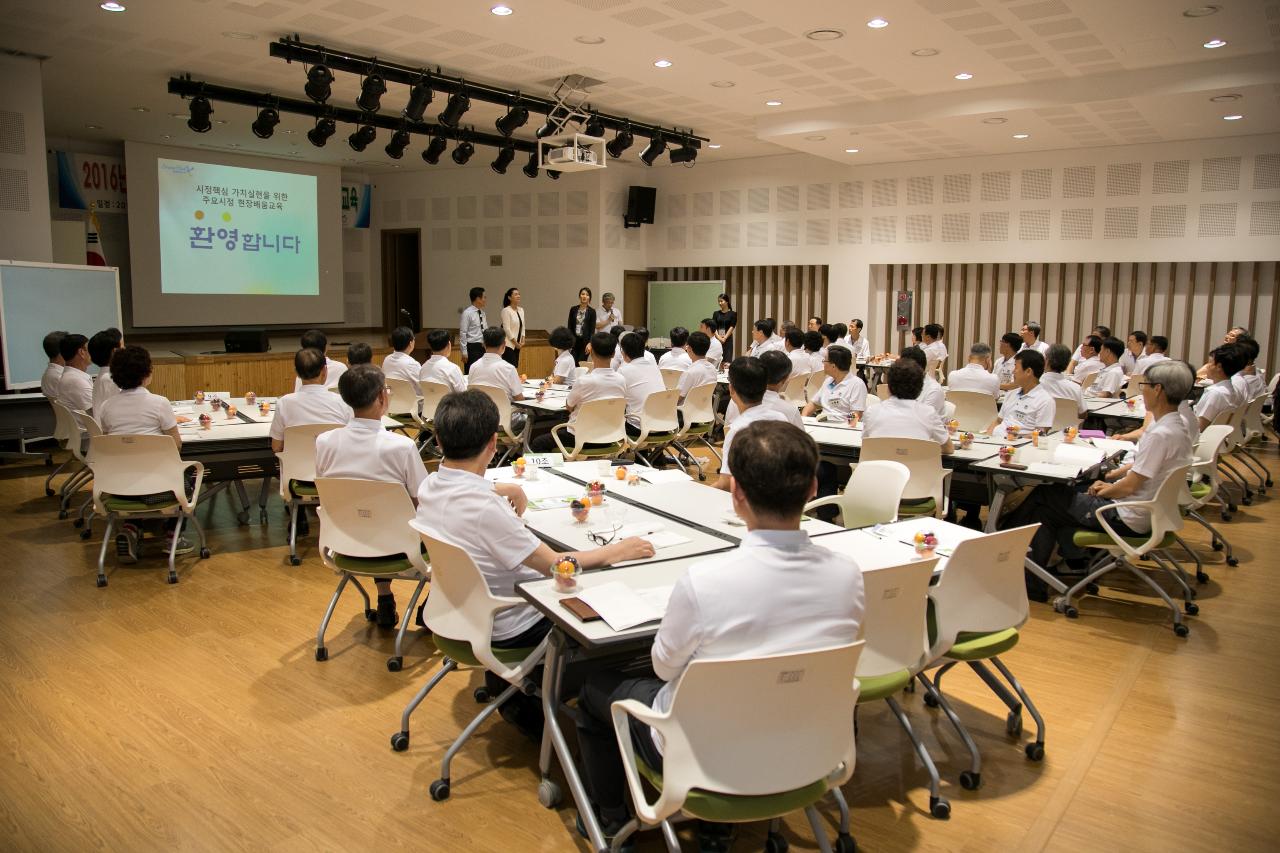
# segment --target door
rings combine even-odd
[[[623,301],[623,324],[631,327],[647,325],[648,320],[648,283],[655,278],[655,273],[648,271],[637,271],[629,270],[624,272]],[[651,329],[652,334],[659,335],[666,333]]]
[[[382,287],[383,325],[389,331],[395,327],[403,325],[410,326],[416,333],[421,327],[421,257],[420,250],[421,234],[420,229],[396,229],[381,231]]]

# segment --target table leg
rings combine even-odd
[[[989,508],[988,517],[984,527],[984,532],[989,533],[996,532],[998,519],[1007,495],[1015,486],[993,479],[994,495]]]

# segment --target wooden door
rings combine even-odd
[[[643,326],[647,324],[648,318],[648,283],[655,278],[655,273],[648,271],[637,271],[629,270],[624,272],[623,305],[623,321],[626,326]]]

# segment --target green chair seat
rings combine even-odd
[[[1092,531],[1080,529],[1073,532],[1073,543],[1079,548],[1116,548],[1115,541],[1107,533],[1100,531]],[[1166,534],[1155,547],[1159,549],[1169,548],[1175,544],[1175,534],[1171,532]],[[1139,536],[1141,537],[1121,537],[1123,541],[1135,548],[1144,545],[1149,537]]]
[[[775,794],[754,796],[725,794],[697,789],[691,790],[682,808],[683,812],[701,819],[716,822],[753,822],[766,820],[806,808],[827,795],[828,787],[826,779],[820,779],[810,784],[790,791]],[[662,788],[662,775],[651,768],[637,755],[637,767],[642,776],[658,789]]]
[[[310,481],[295,480],[290,480],[289,487],[291,493],[296,497],[303,497],[307,498],[318,497],[318,490],[314,482]]]
[[[1189,491],[1192,497],[1197,500],[1201,500],[1211,492],[1211,487],[1208,483],[1199,482],[1190,484]]]
[[[405,413],[398,414],[389,414],[388,417],[407,427],[411,426],[415,427],[417,426],[417,422],[412,415]]]
[[[102,495],[102,504],[108,512],[118,513],[145,512],[159,511],[169,509],[179,505],[177,500],[171,493],[167,493],[165,499],[151,502],[142,499],[150,496],[120,496]]]
[[[613,457],[625,449],[623,442],[616,442],[608,445],[590,446],[585,446],[577,454],[578,457],[594,458],[599,457]]]
[[[432,641],[442,654],[466,666],[478,667],[483,666],[476,657],[469,642],[450,639],[437,634],[432,636]],[[520,648],[492,648],[493,655],[500,661],[511,666],[517,665],[522,662],[533,652],[536,647],[522,647]]]
[[[412,571],[416,568],[404,553],[375,557],[353,557],[335,553],[332,556],[334,564],[345,571],[366,575],[393,575]],[[421,552],[425,558],[427,553],[424,545]]]
[[[706,422],[704,423],[690,425],[686,431],[686,436],[697,437],[706,436],[711,434],[714,424],[713,422]]]
[[[860,687],[858,702],[863,703],[882,700],[889,697],[902,690],[911,682],[912,676],[908,670],[904,669],[899,671],[886,674],[868,677],[858,676]]]
[[[932,498],[927,498],[922,501],[916,502],[901,502],[899,506],[898,515],[901,517],[912,517],[936,514],[936,501]]]
[[[965,661],[984,660],[1004,653],[1016,646],[1020,636],[1016,628],[1009,628],[1001,631],[991,632],[960,632],[952,648],[945,653],[945,657],[956,660]]]

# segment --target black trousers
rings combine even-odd
[[[521,726],[530,729],[540,729],[544,720],[540,699],[517,691],[504,705],[514,708],[515,716]],[[504,649],[519,648],[531,648],[538,645],[552,629],[552,623],[547,618],[543,617],[519,635],[501,640],[491,640],[491,647]],[[511,684],[504,679],[486,670],[485,675],[485,685],[493,701]],[[528,677],[540,684],[542,677],[542,667],[538,666]]]
[[[587,360],[586,351],[587,344],[589,343],[589,336],[586,338],[576,339],[572,350],[574,358],[575,366],[581,362]]]
[[[819,462],[817,473],[818,486],[815,499],[831,496],[837,494],[840,484],[840,476],[841,468],[825,460]],[[818,508],[813,511],[814,515],[822,520],[833,523],[840,509],[832,504]],[[843,469],[847,480],[850,470],[846,464]]]
[[[513,366],[519,369],[520,350],[512,347],[507,347],[502,354],[502,358]]]
[[[578,736],[584,771],[584,781],[587,792],[604,824],[615,824],[625,821],[629,816],[622,759],[610,713],[611,702],[626,699],[635,699],[647,705],[651,704],[664,683],[647,666],[629,672],[620,670],[598,671],[588,675],[579,693]],[[663,758],[653,741],[650,727],[631,719],[631,736],[638,756],[655,771],[662,772]]]
[[[1084,557],[1087,552],[1076,547],[1072,540],[1073,530],[1081,528],[1092,531],[1099,531],[1103,529],[1095,517],[1095,511],[1101,507],[1109,505],[1114,501],[1087,494],[1088,483],[1075,486],[1048,484],[1037,486],[1016,509],[1001,520],[999,527],[1005,529],[1038,522],[1040,526],[1033,537],[1030,548],[1030,558],[1043,567],[1049,559],[1056,543],[1063,558],[1072,559]],[[1108,521],[1118,534],[1139,536],[1143,534],[1128,527],[1116,513],[1108,513]]]
[[[466,343],[466,363],[464,366],[464,374],[466,373],[470,365],[483,357],[485,350],[482,342]]]

